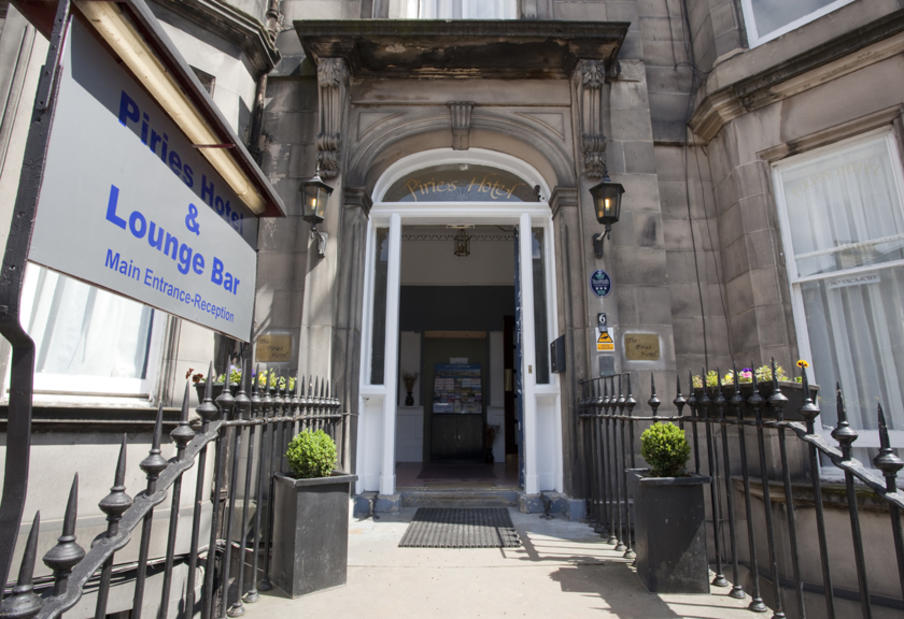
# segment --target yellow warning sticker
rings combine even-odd
[[[615,347],[614,342],[608,330],[609,329],[601,329],[597,341],[597,351],[603,352],[606,351],[614,351]]]

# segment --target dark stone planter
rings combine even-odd
[[[799,412],[804,402],[804,393],[802,384],[791,382],[779,382],[779,388],[788,400],[782,409],[784,419],[790,421],[804,421]],[[772,408],[768,405],[768,399],[774,391],[772,381],[757,384],[760,396],[765,400],[762,410],[763,417],[767,419],[774,419],[776,415]],[[722,385],[722,393],[726,400],[725,411],[727,417],[736,417],[736,408],[729,403],[735,392],[734,385]],[[741,394],[745,401],[753,394],[753,383],[744,383],[739,385]],[[810,395],[813,401],[817,401],[819,386],[810,385]],[[718,407],[713,403],[709,408],[709,417],[719,417]],[[707,394],[711,400],[715,399],[717,387],[707,387]],[[745,418],[755,418],[753,409],[745,407],[744,414]],[[699,400],[702,396],[703,388],[694,388],[694,396]],[[701,410],[701,416],[707,416],[706,410]]]
[[[310,592],[346,584],[347,570],[349,501],[352,483],[356,480],[356,475],[338,474],[323,478],[297,479],[281,474],[275,474],[273,494],[273,540],[270,573],[272,583],[293,598]]]
[[[789,430],[786,433],[786,450],[788,458],[788,468],[793,481],[805,481],[810,479],[809,457],[806,444],[796,438],[793,432]],[[764,431],[764,444],[767,466],[768,479],[778,480],[782,479],[782,472],[778,429],[766,427]],[[780,388],[788,400],[783,409],[784,420],[802,422],[803,418],[798,413],[804,402],[804,393],[802,384],[781,381]],[[759,478],[761,469],[757,448],[757,436],[755,427],[745,426],[745,435],[747,454],[747,465],[749,474],[755,478]],[[737,425],[730,424],[728,430],[731,475],[737,476],[742,474]],[[772,382],[758,384],[759,393],[766,401],[773,392]],[[762,411],[764,420],[774,420],[776,416],[771,408],[765,402]],[[748,383],[740,385],[741,395],[746,399],[752,395],[753,385]],[[736,420],[737,410],[727,402],[725,409],[726,417]],[[753,409],[745,405],[743,412],[745,420],[754,421],[755,415]],[[734,386],[724,385],[723,396],[728,400],[734,396]],[[713,404],[709,408],[709,418],[719,418],[719,408]],[[818,386],[810,385],[810,397],[816,402],[818,395]],[[706,394],[712,399],[716,396],[716,387],[709,387]],[[703,389],[694,389],[694,396],[699,399],[702,395]],[[721,454],[721,437],[716,441],[717,452]],[[701,443],[700,448],[705,455],[705,441]],[[704,429],[700,424],[699,431],[702,440]],[[701,417],[707,417],[706,411],[700,410]],[[691,436],[690,426],[687,426],[689,441]]]
[[[644,477],[648,469],[629,469],[629,484],[633,487],[636,564],[637,571],[647,588],[652,592],[709,593],[708,563],[706,545],[704,497],[703,486],[710,481],[709,477],[694,474],[686,477]]]

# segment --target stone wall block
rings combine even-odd
[[[673,331],[676,350],[683,354],[694,353],[702,354],[704,350],[703,333],[702,321],[698,317],[690,318],[679,318],[673,318]]]
[[[623,184],[625,191],[622,204],[623,214],[627,209],[636,210],[649,209],[659,211],[660,207],[659,188],[655,174],[631,174],[626,176],[612,179]]]
[[[627,141],[622,144],[624,150],[625,164],[625,172],[630,173],[646,173],[651,174],[656,172],[656,164],[654,151],[652,142],[629,142]]]
[[[294,78],[272,79],[268,80],[266,111],[268,121],[273,117],[286,113],[306,112],[312,115],[317,111],[317,98],[316,81],[313,77],[303,78]],[[292,33],[297,41],[297,34]],[[270,126],[267,122],[266,126]]]
[[[638,81],[633,81],[621,80],[613,83],[610,90],[609,101],[609,106],[610,110],[629,110],[649,106],[645,83]]]
[[[734,204],[721,213],[717,221],[718,236],[722,245],[727,246],[732,245],[735,241],[743,236],[741,210],[738,204]]]
[[[601,6],[596,3],[589,3],[580,1],[564,0],[553,0],[552,5],[553,15],[553,19],[571,21],[608,21],[609,18],[607,14],[605,5]]]
[[[640,247],[663,247],[662,221],[657,213],[637,213],[633,219],[633,235],[636,245]]]
[[[742,216],[743,228],[746,233],[750,233],[761,230],[773,229],[774,225],[774,208],[767,194],[760,194],[755,196],[740,198],[738,206]]]
[[[783,302],[781,284],[774,269],[752,269],[749,275],[752,288],[752,292],[754,304],[758,307],[768,305],[780,304]]]
[[[755,309],[759,337],[758,344],[762,347],[785,346],[789,345],[789,336],[784,309],[780,304],[769,304],[771,305],[757,306]],[[762,360],[766,363],[766,358]]]
[[[751,277],[746,273],[729,280],[725,287],[725,293],[728,312],[732,315],[736,315],[744,311],[748,310],[754,306],[754,296],[751,287]]]
[[[613,251],[615,264],[613,271],[613,276],[617,283],[624,285],[630,284],[665,285],[666,281],[666,253],[662,250],[643,248],[626,248]]]
[[[729,318],[729,328],[733,351],[734,351],[740,363],[759,363],[759,335],[755,310],[751,308]]]
[[[686,218],[684,220],[678,219],[668,219],[663,221],[664,245],[668,250],[684,250],[691,251],[695,246],[697,250],[712,251],[716,249],[713,245],[719,241],[714,229],[715,224],[704,220],[695,220],[689,224]],[[690,231],[693,226],[693,237]]]
[[[650,16],[641,16],[638,20],[641,32],[645,40],[670,40],[683,41],[684,35],[684,27],[683,20],[674,18]]]
[[[668,286],[655,287],[637,286],[634,291],[637,318],[636,322],[641,324],[658,325],[670,325],[672,317],[670,294],[670,290]]]
[[[647,86],[650,92],[668,92],[689,93],[692,82],[693,74],[691,67],[680,66],[676,67],[672,66],[658,66],[646,64],[646,72]]]
[[[739,192],[739,197],[750,197],[769,192],[768,178],[765,161],[755,161],[749,163],[743,164],[736,167],[734,172],[738,180]]]
[[[611,110],[610,116],[611,120],[611,139],[616,140],[652,140],[652,132],[649,109],[645,107],[622,110]]]
[[[283,218],[262,218],[259,222],[258,246],[260,250],[269,250],[282,251],[291,250],[297,245],[300,235],[306,235],[308,226],[293,216]]]
[[[724,247],[721,252],[723,275],[726,281],[730,280],[748,272],[750,268],[746,245],[746,238],[743,237],[738,239],[734,242]]]
[[[689,62],[688,56],[683,43],[671,40],[664,41],[652,40],[647,40],[643,42],[644,52],[644,61],[650,65],[672,66]]]

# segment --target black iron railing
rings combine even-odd
[[[875,605],[904,610],[904,548],[901,519],[904,495],[897,487],[896,475],[904,464],[890,446],[884,412],[878,407],[880,446],[871,471],[850,455],[858,433],[848,425],[841,388],[836,389],[838,421],[831,434],[838,446],[829,445],[813,428],[820,411],[814,389],[808,385],[805,374],[798,385],[773,381],[741,385],[734,381],[703,388],[691,380],[685,397],[678,382],[672,416],[659,416],[660,403],[652,377],[645,411],[638,411],[630,374],[617,374],[583,381],[579,406],[587,484],[587,514],[599,533],[629,558],[633,558],[633,504],[625,471],[638,465],[640,430],[657,421],[672,421],[685,429],[692,447],[694,472],[709,475],[707,518],[712,585],[730,587],[728,594],[741,599],[749,591],[751,611],[767,611],[767,602],[776,616],[838,617],[840,600],[858,603],[862,617],[871,617]],[[885,556],[868,571],[865,538],[884,546]],[[820,479],[820,466],[830,463],[844,473],[843,487]],[[887,512],[889,522],[871,516],[869,536],[861,528],[861,506],[868,504],[872,514]],[[839,582],[840,561],[855,564],[856,582]],[[814,526],[800,527],[796,513],[805,509]],[[878,593],[870,590],[877,577],[885,577],[886,590]],[[896,570],[898,583],[888,590],[888,570]],[[847,511],[845,527],[839,527],[837,514]],[[818,560],[813,551],[802,557],[802,549],[818,549]],[[833,516],[834,527],[829,531],[827,513]]]
[[[208,382],[195,419],[189,419],[189,383],[183,400],[181,418],[171,435],[177,454],[168,461],[161,456],[162,406],[158,410],[150,454],[138,465],[146,473],[147,485],[132,499],[124,486],[126,436],[122,440],[111,492],[98,503],[107,520],[106,531],[92,540],[87,551],[76,540],[78,475],[73,479],[60,538],[42,559],[54,575],[34,579],[39,522],[37,513],[26,543],[17,581],[0,604],[0,618],[56,617],[79,602],[87,590],[96,596],[95,617],[105,617],[114,575],[119,586],[128,581],[134,582],[131,618],[139,618],[144,610],[158,617],[179,616],[225,617],[243,614],[243,604],[258,600],[258,591],[270,588],[268,559],[272,542],[270,533],[272,518],[270,491],[273,474],[284,469],[284,452],[290,438],[303,428],[324,429],[336,442],[340,464],[347,461],[345,451],[351,414],[343,411],[332,387],[322,380],[297,380],[295,391],[265,388],[250,380],[250,363],[235,396],[227,387],[214,400],[212,383]],[[170,497],[170,505],[165,550],[151,543],[154,509]],[[191,528],[187,551],[176,553],[180,511],[190,505]],[[118,565],[116,557],[139,528],[138,561]],[[188,503],[183,496],[183,474],[197,466],[195,490]],[[161,579],[159,598],[151,600],[144,592],[149,573]],[[184,583],[172,587],[175,564],[187,566]],[[208,459],[213,461],[213,473],[207,471]]]

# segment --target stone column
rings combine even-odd
[[[560,186],[553,189],[549,202],[552,211],[556,258],[557,302],[559,309],[557,335],[565,335],[566,369],[561,376],[563,462],[565,474],[564,489],[569,496],[583,496],[585,491],[583,478],[584,468],[582,464],[580,422],[576,414],[575,403],[580,391],[579,381],[590,376],[588,346],[592,336],[592,328],[588,323],[589,312],[585,292],[585,268],[583,250],[590,232],[585,233],[581,221],[577,188]]]

